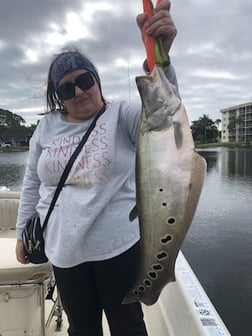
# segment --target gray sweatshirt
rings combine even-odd
[[[104,113],[99,119],[87,142],[75,162],[61,192],[50,218],[44,234],[45,240],[45,251],[51,263],[59,268],[71,267],[84,262],[102,260],[114,257],[127,250],[139,240],[139,227],[138,220],[130,221],[129,214],[135,205],[135,155],[141,105],[120,101],[108,104]],[[41,120],[30,141],[30,147],[19,207],[17,222],[17,239],[21,238],[22,231],[28,218],[37,212],[43,222],[57,185],[68,160],[92,121],[77,123],[68,122],[63,114],[59,112],[49,113]],[[176,84],[175,74],[171,66],[168,77],[172,83]]]

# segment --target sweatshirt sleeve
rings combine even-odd
[[[166,76],[170,83],[174,85],[176,87],[177,95],[180,96],[179,91],[178,83],[175,70],[172,64],[170,64],[168,69],[168,73],[167,71]]]
[[[140,123],[140,117],[141,107],[140,102],[136,103],[121,102],[120,111],[120,125],[124,131],[127,136],[127,137],[134,147],[135,146],[136,146],[138,136],[138,132]]]
[[[21,239],[23,230],[25,226],[27,220],[32,216],[36,214],[36,206],[40,197],[39,195],[40,181],[37,171],[37,167],[39,158],[41,153],[40,136],[40,126],[39,124],[34,132],[29,144],[29,151],[23,183],[22,188],[19,205],[16,226],[16,231],[17,239]]]

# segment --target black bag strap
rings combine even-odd
[[[106,108],[105,104],[95,117],[91,124],[86,132],[75,150],[69,160],[61,176],[60,180],[56,189],[49,208],[42,227],[42,231],[44,231],[48,223],[49,218],[53,210],[60,193],[69,174],[75,160],[80,152],[87,141],[92,131],[96,125],[96,123],[99,117],[104,113]]]

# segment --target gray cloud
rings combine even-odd
[[[226,0],[218,1],[204,1],[190,0],[188,1],[179,1],[173,4],[174,19],[178,30],[178,35],[174,44],[174,54],[173,63],[175,64],[180,85],[180,90],[191,119],[194,120],[204,113],[209,115],[213,120],[221,118],[219,111],[222,108],[241,103],[251,101],[252,95],[252,83],[251,79],[252,61],[252,45],[250,39],[252,31],[251,22],[252,5],[251,1],[245,0],[241,2],[236,0],[230,2]]]
[[[43,112],[46,108],[44,94],[48,68],[53,54],[66,44],[72,44],[82,49],[96,64],[101,75],[104,94],[110,99],[139,99],[134,80],[135,76],[143,73],[142,64],[145,54],[139,31],[135,22],[136,15],[142,10],[140,2],[118,0],[114,3],[96,0],[89,1],[47,0],[40,1],[26,0],[1,1],[0,8],[1,15],[0,26],[0,107],[21,115],[29,122],[36,122],[38,112]],[[197,119],[204,114],[208,114],[213,120],[221,117],[219,110],[230,105],[251,101],[252,91],[251,71],[252,57],[252,47],[251,42],[252,28],[251,24],[252,2],[248,0],[239,1],[215,0],[178,0],[172,2],[171,14],[179,31],[171,51],[172,62],[176,68],[181,94],[191,120]],[[77,29],[75,34],[72,30],[75,24]],[[70,17],[70,13],[75,16],[75,20]],[[104,7],[105,2],[108,6]]]

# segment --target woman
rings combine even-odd
[[[96,114],[105,106],[106,110],[100,117],[86,144],[76,160],[49,220],[45,233],[45,252],[53,267],[63,306],[69,321],[68,333],[72,336],[102,336],[102,311],[105,310],[112,336],[137,336],[147,335],[140,303],[121,305],[122,300],[135,281],[139,257],[139,226],[137,220],[129,222],[129,214],[135,204],[134,164],[140,112],[140,106],[124,102],[106,103],[102,93],[100,79],[96,69],[89,59],[77,50],[60,53],[53,61],[48,73],[47,101],[50,112],[40,122],[30,142],[29,156],[25,174],[17,221],[17,240],[16,253],[18,261],[25,264],[29,262],[24,256],[21,234],[27,219],[37,212],[43,222],[54,192],[66,163]],[[138,27],[145,25],[149,34],[153,36],[161,36],[167,53],[176,34],[176,30],[169,14],[170,4],[169,0],[164,0],[156,9],[152,18],[148,21],[145,14],[140,14],[137,18]],[[167,76],[175,84],[176,78],[171,65]]]

